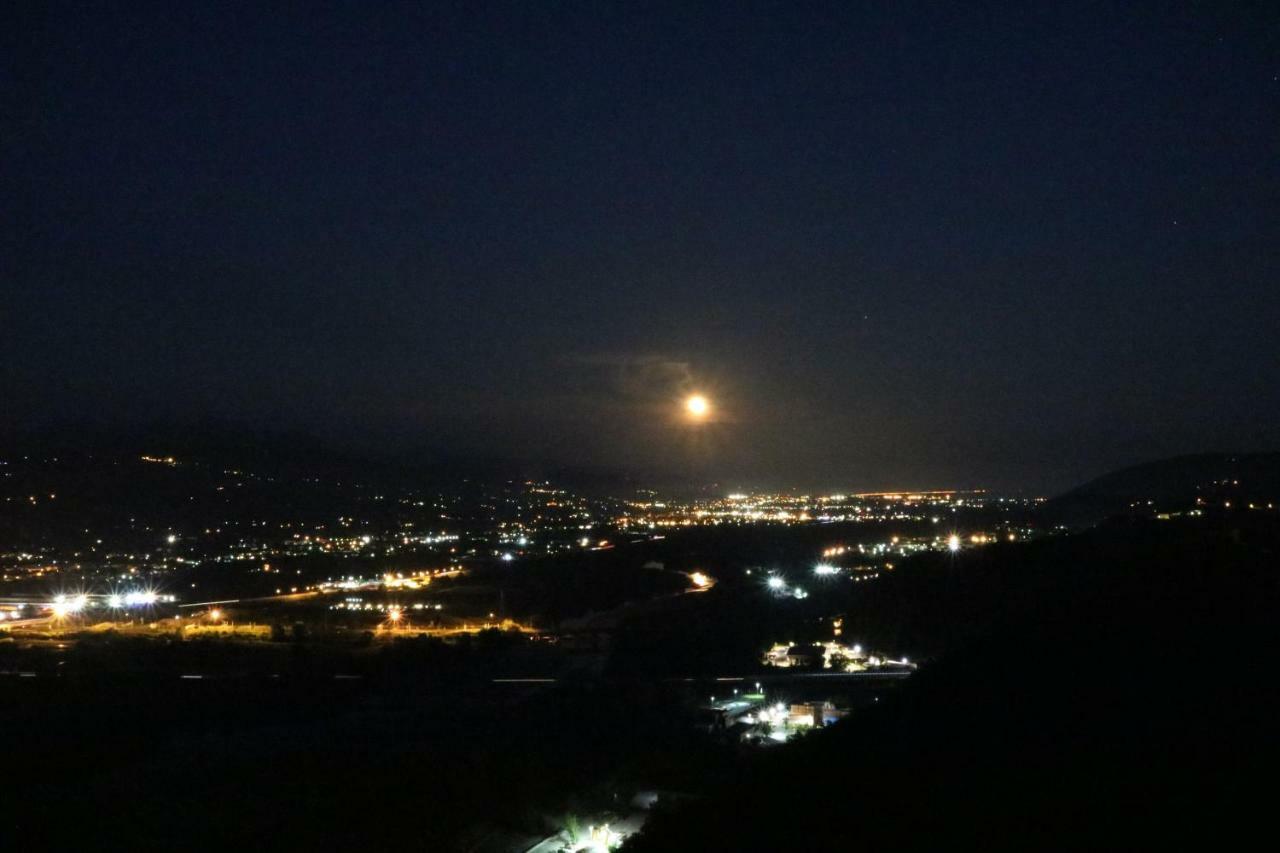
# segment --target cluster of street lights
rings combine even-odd
[[[105,605],[112,610],[152,606],[162,601],[173,602],[174,596],[163,596],[152,590],[134,590],[124,593],[111,593],[105,597]],[[74,595],[58,594],[48,606],[49,612],[57,619],[66,618],[98,605],[96,600],[87,594],[79,593]]]
[[[784,578],[775,574],[769,576],[766,582],[767,587],[778,597],[782,597],[789,596],[801,600],[808,597],[808,593],[802,588],[798,586],[793,587],[788,585]]]

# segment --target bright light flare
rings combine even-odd
[[[953,533],[949,538],[947,544],[948,550],[954,553],[959,551],[961,547],[961,541],[959,536]]]
[[[209,611],[208,615],[211,621],[217,622],[222,619],[223,615],[223,611],[218,608],[214,608]]]
[[[825,564],[819,564],[814,567],[814,573],[821,576],[827,576],[836,574],[839,570],[835,565]]]
[[[776,590],[780,590],[784,589],[786,585],[784,580],[780,577],[776,576],[772,576],[768,578],[767,584],[770,589]]]
[[[695,420],[702,420],[710,413],[710,404],[707,398],[700,394],[693,394],[686,399],[685,404],[685,408],[688,414]]]
[[[60,594],[55,596],[50,606],[50,611],[54,619],[60,620],[80,612],[85,609],[88,604],[88,596],[82,593],[71,596]]]

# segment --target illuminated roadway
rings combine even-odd
[[[0,622],[0,629],[24,628],[40,626],[51,622],[53,618],[51,614],[46,615],[16,620],[11,620]]]

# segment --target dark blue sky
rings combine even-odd
[[[1051,490],[1127,462],[1198,449],[1274,449],[1280,442],[1280,9],[1272,3],[1163,3],[305,4],[11,4],[0,16],[4,39],[0,426],[12,431],[71,420],[110,424],[211,417],[313,432],[363,447],[548,460],[753,486],[1019,485]],[[694,387],[716,400],[718,420],[695,431],[671,422],[675,400]]]

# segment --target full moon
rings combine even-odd
[[[685,405],[687,411],[694,419],[702,419],[708,414],[710,407],[708,400],[703,396],[699,394],[695,394],[687,398]]]

